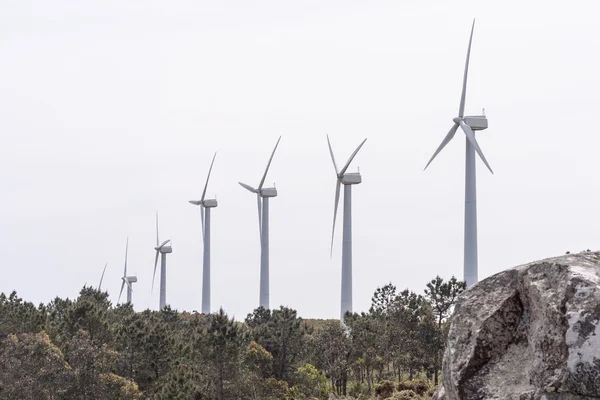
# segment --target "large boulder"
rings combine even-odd
[[[443,362],[443,386],[434,398],[447,400],[494,399],[512,400],[600,399],[600,253],[585,252],[547,259],[516,267],[489,277],[470,288],[460,296],[453,315]]]

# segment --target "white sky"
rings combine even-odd
[[[237,185],[239,180],[256,186],[278,135],[284,135],[266,181],[277,185],[279,196],[271,202],[271,306],[288,305],[305,317],[337,318],[340,310],[341,229],[337,230],[333,260],[329,256],[335,177],[324,134],[329,133],[340,165],[364,137],[369,137],[350,170],[360,167],[364,183],[353,188],[354,309],[367,310],[375,288],[388,282],[420,292],[434,275],[462,277],[464,196],[464,137],[460,131],[425,173],[422,169],[451,126],[458,109],[465,55],[472,17],[477,17],[471,60],[466,111],[473,114],[485,107],[490,127],[477,138],[496,175],[491,175],[478,160],[479,278],[525,262],[570,251],[597,249],[600,236],[595,223],[600,195],[597,123],[600,61],[600,27],[596,2],[527,2],[323,1],[200,2],[196,1],[2,1],[0,19],[0,239],[3,244],[1,291],[15,290],[28,301],[46,302],[55,296],[75,297],[84,283],[97,285],[105,262],[109,263],[104,283],[115,303],[120,289],[125,241],[130,236],[130,271],[138,274],[133,296],[136,310],[158,307],[158,285],[150,292],[154,254],[154,212],[161,211],[161,239],[172,238],[173,250],[168,263],[168,302],[177,309],[200,310],[202,250],[199,209],[186,202],[200,196],[212,154],[219,150],[208,193],[217,196],[220,205],[212,214],[212,305],[242,319],[258,304],[259,246],[255,197]]]

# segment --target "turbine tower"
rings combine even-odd
[[[200,206],[201,220],[202,224],[203,246],[204,250],[203,257],[203,270],[202,293],[202,313],[209,314],[211,309],[210,304],[211,295],[210,280],[210,265],[211,261],[210,254],[210,227],[211,223],[210,210],[218,205],[216,199],[205,199],[206,192],[215,158],[217,153],[215,151],[209,170],[206,182],[200,200],[190,200],[189,203]]]
[[[117,303],[119,303],[120,299],[125,285],[127,285],[127,293],[126,291],[127,299],[127,303],[132,303],[132,294],[133,290],[131,284],[137,282],[137,276],[127,276],[127,266],[128,244],[128,239],[127,237],[125,257],[124,272],[122,279],[121,277],[122,283],[121,288],[119,296]]]
[[[107,268],[107,263],[106,263],[102,273],[100,282],[98,286],[98,291],[101,291],[101,287],[103,280],[106,268]]]
[[[153,289],[158,259],[160,253],[161,259],[161,268],[160,287],[159,310],[163,309],[166,305],[166,255],[172,252],[172,247],[167,245],[170,241],[170,239],[163,242],[159,244],[158,211],[156,214],[156,229],[157,233],[156,238],[156,247],[154,248],[156,251],[154,271],[153,274],[152,287]]]
[[[264,173],[260,182],[256,189],[249,185],[239,182],[240,185],[249,191],[257,195],[257,201],[261,250],[260,290],[259,297],[259,306],[269,309],[269,198],[277,197],[277,191],[275,187],[271,188],[263,188],[264,183],[272,160],[281,138],[280,136],[271,155]]]
[[[366,141],[368,139],[364,139],[352,154],[342,169],[338,170],[329,137],[327,135],[328,146],[336,174],[336,188],[334,206],[334,211],[332,233],[331,256],[333,252],[333,246],[336,218],[340,194],[340,186],[344,184],[344,204],[343,227],[342,269],[341,288],[341,298],[340,321],[343,323],[345,313],[353,310],[352,305],[352,239],[351,186],[362,182],[360,172],[352,173],[346,173],[350,164]]]
[[[478,282],[477,224],[476,189],[476,171],[475,154],[476,152],[492,174],[494,174],[476,140],[474,131],[485,130],[488,126],[486,115],[470,116],[464,116],[468,70],[471,46],[475,22],[474,19],[467,52],[459,110],[458,117],[453,119],[454,124],[427,164],[425,169],[447,144],[451,141],[460,126],[466,136],[465,188],[465,214],[464,237],[464,279],[468,287]]]

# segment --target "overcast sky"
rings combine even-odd
[[[458,109],[466,49],[472,18],[476,18],[465,112],[476,115],[485,107],[490,129],[478,134],[478,142],[496,174],[492,176],[478,159],[479,279],[519,264],[572,251],[599,248],[600,161],[597,122],[600,87],[600,27],[596,2],[549,2],[347,1],[243,1],[217,2],[181,1],[2,1],[0,17],[0,238],[3,247],[0,291],[13,291],[31,302],[47,302],[55,296],[75,298],[84,283],[97,285],[106,261],[105,287],[115,303],[120,286],[126,237],[130,238],[129,267],[138,277],[133,296],[135,309],[158,308],[158,284],[151,295],[155,210],[160,211],[161,239],[172,239],[173,251],[168,260],[167,302],[179,310],[200,310],[202,250],[199,209],[187,202],[200,196],[213,152],[219,150],[207,194],[218,197],[219,207],[212,212],[212,307],[242,318],[258,305],[260,255],[255,198],[237,184],[238,180],[257,186],[277,136],[283,136],[266,181],[277,185],[278,197],[271,201],[271,306],[288,305],[307,318],[338,318],[341,271],[341,228],[336,233],[333,259],[329,255],[335,179],[325,135],[329,133],[339,165],[343,163],[364,137],[368,139],[349,171],[361,170],[363,184],[353,187],[354,311],[368,310],[374,289],[389,282],[420,292],[432,277],[463,276],[464,136],[460,131],[425,173],[422,169],[447,132]]]

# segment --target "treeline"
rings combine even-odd
[[[48,303],[37,306],[20,298],[14,292],[8,296],[0,293],[0,399],[170,399],[274,399],[324,399],[337,396],[369,397],[399,399],[424,397],[437,384],[449,316],[458,295],[466,286],[453,277],[449,282],[437,277],[428,284],[422,295],[406,290],[399,293],[391,283],[376,290],[369,313],[346,314],[344,327],[337,320],[319,324],[300,318],[294,309],[283,307],[272,310],[258,308],[241,323],[229,317],[223,310],[209,315],[181,312],[166,308],[160,311],[135,312],[130,304],[112,305],[107,294],[85,286],[75,301],[57,298]]]

